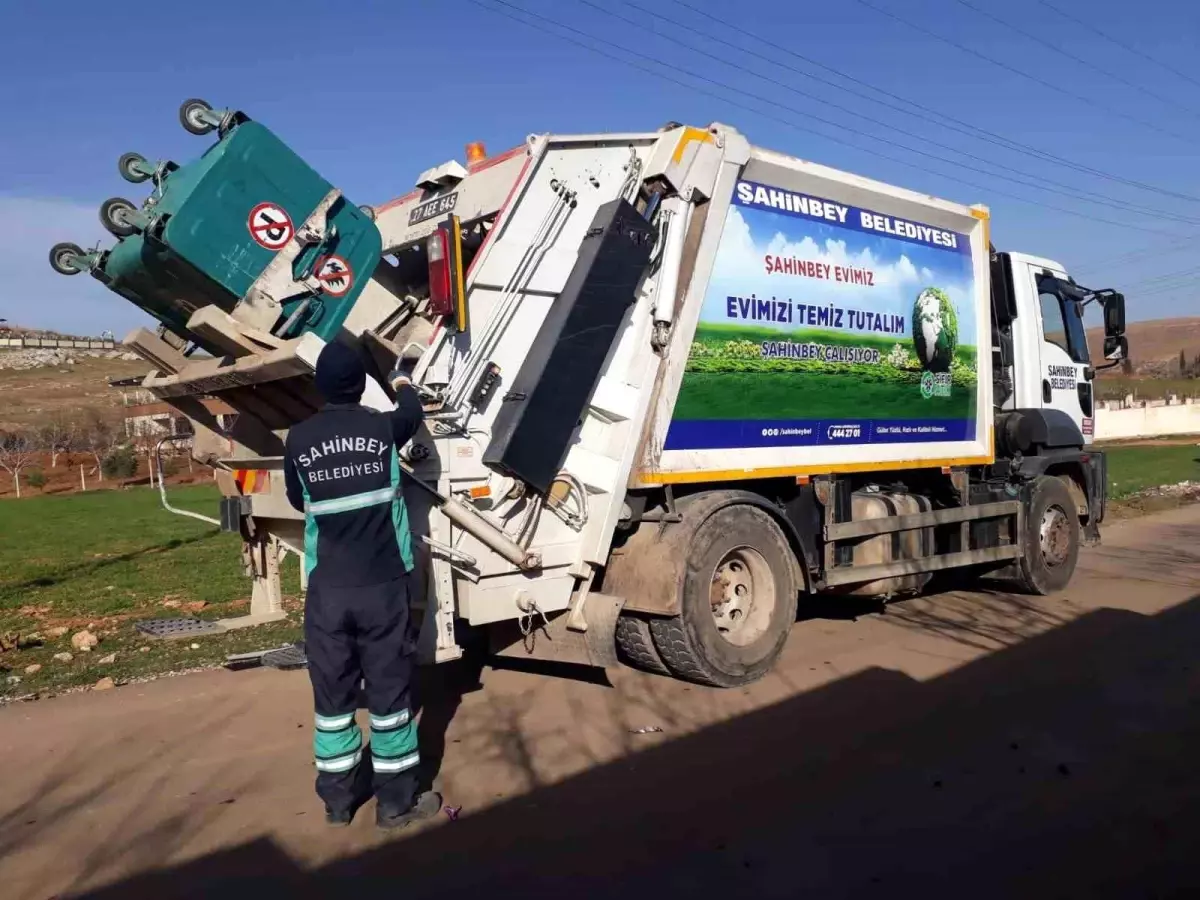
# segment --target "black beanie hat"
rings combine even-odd
[[[356,350],[342,343],[336,342],[327,345],[320,353],[316,364],[315,381],[317,389],[327,402],[338,404],[351,404],[359,402],[365,389],[366,373],[364,363]]]

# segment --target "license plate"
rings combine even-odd
[[[410,226],[438,216],[447,214],[455,210],[457,199],[456,192],[424,202],[411,210],[408,222]]]

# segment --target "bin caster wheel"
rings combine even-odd
[[[179,112],[180,123],[187,132],[200,136],[211,133],[217,126],[204,119],[204,113],[211,113],[213,109],[210,104],[202,100],[193,98],[186,101],[181,105]]]
[[[137,208],[129,201],[122,198],[111,198],[103,203],[100,209],[100,220],[105,229],[115,236],[121,238],[131,236],[137,232],[137,228],[133,223],[132,218],[137,212]]]
[[[371,205],[359,205],[359,209],[369,220],[374,221],[376,220],[376,211]]]
[[[63,242],[55,245],[50,250],[49,259],[51,267],[61,275],[75,275],[85,271],[81,261],[85,254],[81,247],[72,243]]]
[[[118,170],[122,178],[131,183],[137,184],[147,181],[151,176],[150,171],[153,167],[149,165],[146,159],[138,153],[130,152],[122,155],[118,161]]]

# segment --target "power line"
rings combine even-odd
[[[884,89],[798,52],[728,20],[719,17],[684,0],[670,1],[733,32],[739,32],[765,45],[844,79],[918,110],[925,114],[918,117],[951,130],[1009,149],[1026,153],[1052,163],[1089,175],[1166,196],[1191,202],[1200,202],[1200,197],[1181,193],[1111,173],[1061,157],[1032,145],[1026,145]],[[622,0],[625,4],[666,22],[728,45],[748,54],[767,59],[773,64],[829,85],[843,91],[912,116],[912,111],[903,109],[789,66],[739,46],[702,33],[688,25],[627,0]]]
[[[1141,299],[1161,296],[1184,292],[1195,294],[1200,292],[1196,279],[1189,279],[1180,283],[1160,286],[1145,290],[1134,290],[1137,299]]]
[[[1112,37],[1108,34],[1095,26],[1068,13],[1046,0],[1037,0],[1040,4],[1050,9],[1062,17],[1079,26],[1087,29],[1126,51],[1160,67],[1180,78],[1200,88],[1200,80],[1191,77],[1166,63]]]
[[[1167,97],[1158,94],[1121,77],[1110,70],[1097,65],[1092,62],[1023,29],[977,6],[969,0],[954,0],[960,5],[1028,39],[1048,48],[1056,53],[1122,84],[1170,106],[1174,106],[1196,116],[1196,111]]]
[[[1090,203],[1192,225],[1200,225],[1200,220],[1181,214],[1142,206],[1031,173],[952,147],[945,147],[948,151],[979,163],[1022,176],[1018,178],[981,170],[983,174]],[[673,36],[649,28],[643,23],[622,15],[593,0],[578,0],[603,14],[648,31],[693,53],[697,53],[733,69],[855,117],[921,142],[929,140],[926,136],[861,113],[745,67]],[[704,38],[773,63],[769,57],[745,49],[724,39],[657,15],[628,0],[623,0],[626,5],[684,28]],[[880,140],[905,150],[956,166],[962,164],[955,160],[835,123],[828,123],[876,140]],[[780,63],[775,63],[807,77],[807,73]]]
[[[1113,115],[1188,144],[1194,144],[1194,140],[1160,127],[1148,121],[1111,108],[1099,102],[1017,68],[937,33],[900,16],[867,0],[856,0],[861,4],[909,28],[955,48],[976,58],[981,59],[1030,81]]]
[[[1118,222],[1016,195],[882,153],[874,147],[860,145],[842,138],[800,126],[792,121],[701,88],[587,44],[580,45],[558,33],[486,4],[481,0],[467,0],[477,6],[596,53],[696,93],[702,93],[803,133],[813,134],[825,139],[928,174],[932,173],[973,188],[1018,201],[1091,221],[1168,237],[1180,237],[1177,233],[1163,231],[1126,222]],[[489,1],[584,38],[615,48],[620,51],[665,67],[658,60],[603,39],[503,0]],[[854,131],[760,96],[723,83],[678,66],[671,66],[670,70],[729,91],[756,99],[841,129]]]
[[[1180,251],[1190,246],[1195,247],[1200,245],[1200,238],[1187,236],[1174,241],[1143,248],[1125,253],[1114,257],[1110,256],[1095,262],[1083,264],[1080,268],[1094,269],[1103,271],[1112,267],[1168,254]]]
[[[1195,281],[1200,273],[1200,266],[1195,266],[1188,269],[1168,273],[1145,279],[1137,280],[1130,284],[1130,288],[1141,287],[1157,289],[1173,286],[1177,281],[1180,287]]]

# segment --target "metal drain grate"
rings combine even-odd
[[[164,639],[176,639],[202,635],[214,634],[222,632],[223,628],[215,622],[196,618],[162,618],[145,620],[136,624],[136,629],[151,638]]]
[[[294,669],[307,667],[307,660],[304,643],[299,643],[263,653],[261,660],[262,665],[279,669]]]

